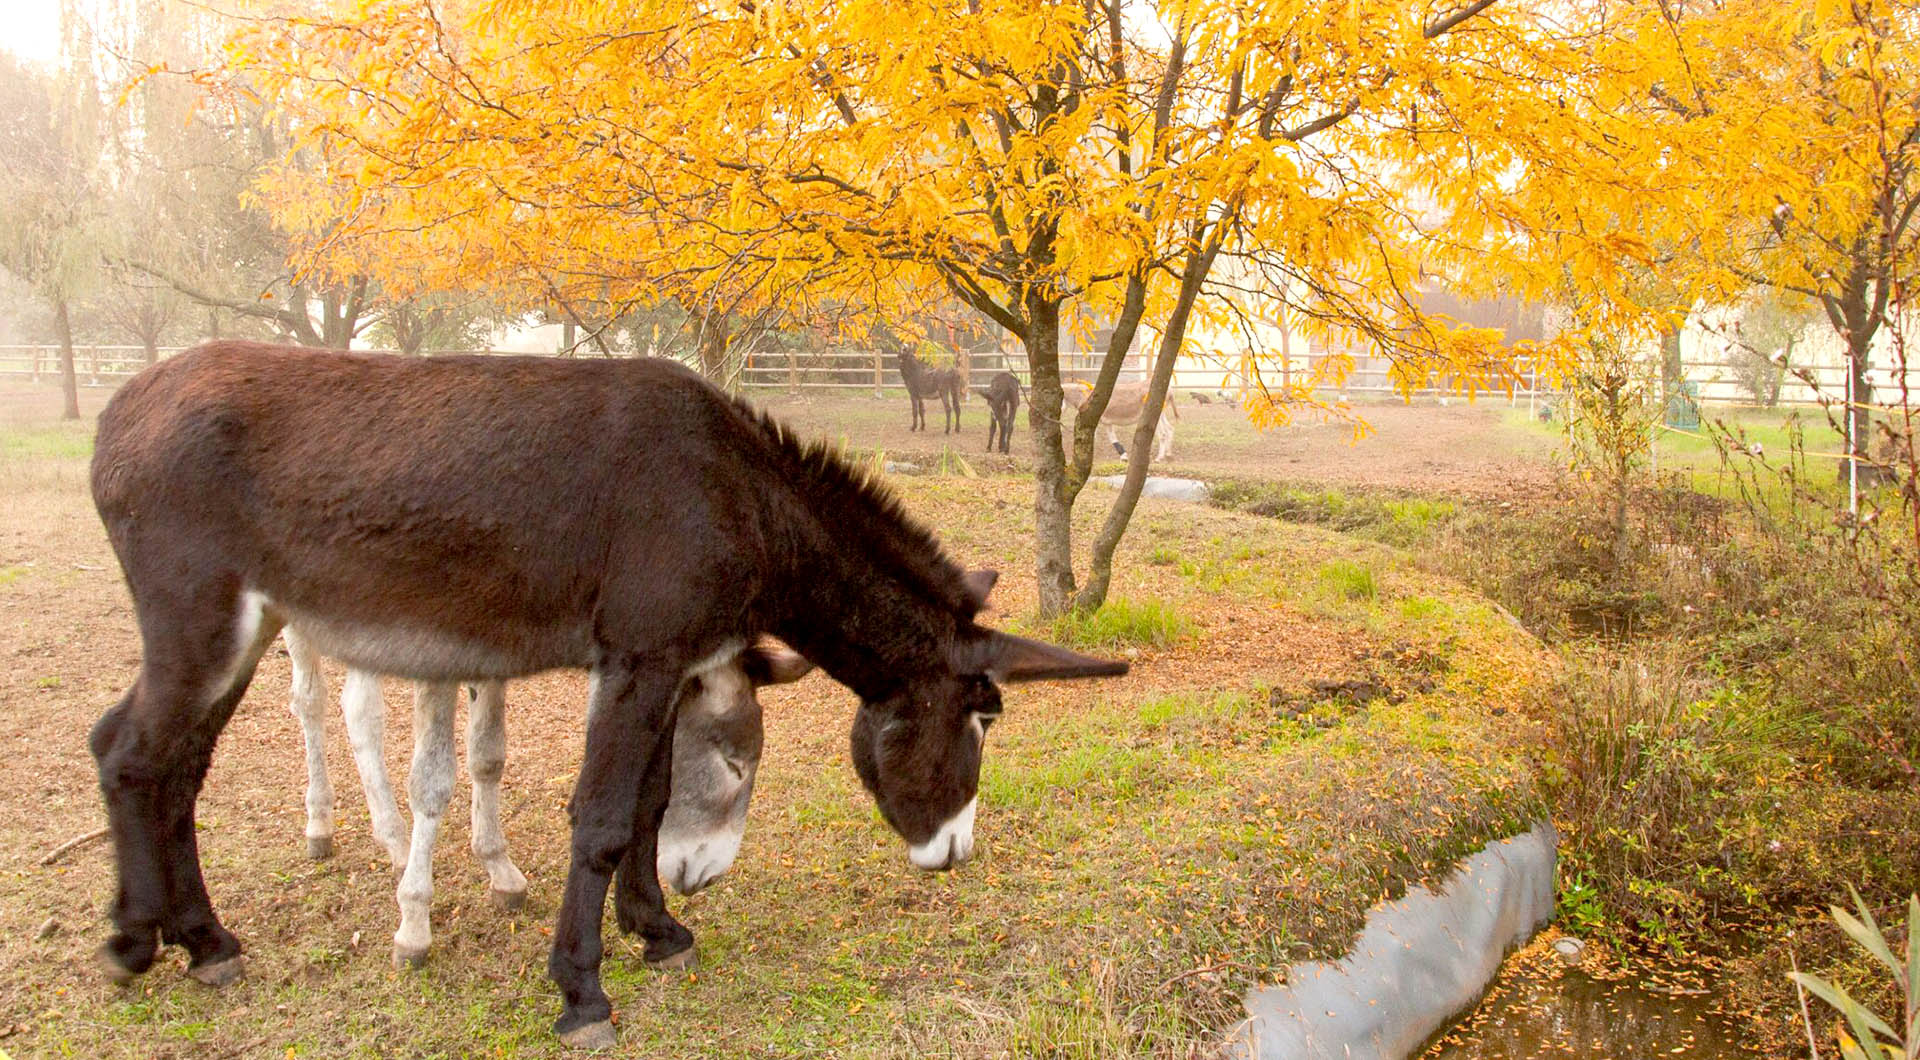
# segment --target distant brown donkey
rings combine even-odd
[[[912,422],[909,430],[925,429],[924,399],[938,397],[942,403],[946,434],[960,429],[960,405],[964,383],[958,368],[936,368],[926,365],[912,351],[902,350],[898,354],[898,367],[912,403]]]
[[[217,986],[241,975],[240,945],[215,916],[201,872],[194,810],[215,746],[272,638],[291,621],[320,653],[356,668],[421,681],[503,680],[563,666],[590,670],[585,750],[570,808],[573,847],[548,965],[565,1007],[554,1027],[566,1044],[599,1049],[615,1044],[610,1005],[599,979],[607,888],[622,861],[650,868],[670,793],[675,697],[685,682],[729,663],[762,632],[777,636],[860,696],[850,735],[854,769],[921,869],[947,869],[970,856],[985,729],[1002,710],[998,682],[1119,675],[1127,667],[976,625],[994,575],[962,571],[886,491],[821,444],[802,444],[784,427],[672,361],[489,357],[401,358],[216,341],[144,370],[101,413],[91,474],[93,496],[127,580],[144,647],[137,681],[90,733],[118,870],[105,967],[123,981],[150,968],[162,943],[186,947],[192,977]]]

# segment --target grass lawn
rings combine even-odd
[[[1239,995],[1294,961],[1343,951],[1369,905],[1542,813],[1529,766],[1539,735],[1527,709],[1548,657],[1483,600],[1416,570],[1395,550],[1251,515],[1149,500],[1122,550],[1110,612],[1051,633],[1132,658],[1135,672],[1115,682],[1014,688],[989,740],[975,860],[950,875],[916,873],[853,776],[844,747],[854,699],[820,674],[766,693],[768,746],[745,847],[732,874],[708,891],[672,904],[699,940],[700,971],[654,974],[608,919],[607,987],[618,1009],[623,1051],[652,1056],[1189,1056],[1239,1017]],[[15,1056],[559,1056],[548,1028],[559,1002],[543,970],[567,855],[564,805],[579,761],[585,682],[580,674],[546,674],[511,687],[505,823],[515,859],[533,880],[527,909],[511,918],[490,908],[456,799],[437,852],[433,958],[419,973],[388,967],[394,882],[370,833],[338,725],[330,752],[343,815],[334,860],[303,858],[300,736],[286,709],[287,660],[271,652],[224,738],[201,801],[200,840],[215,905],[249,951],[248,978],[217,994],[187,980],[174,953],[129,989],[109,987],[92,968],[113,876],[106,847],[94,843],[45,868],[39,856],[101,820],[85,730],[133,678],[140,652],[126,596],[85,492],[86,431],[0,419],[0,481],[12,499],[0,512],[0,743],[15,764],[0,808],[0,1047]],[[1015,476],[894,478],[913,513],[938,529],[956,557],[1006,571],[990,622],[1039,633],[1030,572],[1031,482]],[[390,682],[389,765],[402,777],[409,746],[405,688]],[[1103,494],[1089,492],[1080,527],[1091,538]]]

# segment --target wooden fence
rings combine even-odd
[[[842,350],[749,352],[737,376],[740,386],[757,390],[863,393],[903,388],[894,359],[878,350]],[[81,386],[117,386],[145,366],[145,351],[139,346],[86,344],[75,346],[75,370]],[[1842,364],[1819,364],[1795,369],[1781,380],[1779,406],[1809,406],[1841,400],[1846,396],[1846,371]],[[1724,361],[1688,361],[1686,373],[1703,404],[1718,406],[1756,405],[1756,399],[1739,380],[1738,365]],[[59,350],[53,346],[0,345],[0,378],[53,381],[59,378]],[[1175,390],[1234,393],[1244,383],[1232,365],[1195,357],[1177,366],[1173,382]],[[1326,388],[1329,397],[1384,398],[1396,395],[1386,358],[1359,357],[1344,384]],[[1030,377],[1024,353],[984,352],[962,356],[970,388],[982,388],[999,371],[1010,371],[1028,386]],[[1510,403],[1552,398],[1554,389],[1522,360],[1516,387],[1511,393],[1481,394],[1480,400],[1506,398]],[[1277,357],[1263,364],[1263,378],[1270,385],[1310,375],[1320,358],[1302,356],[1283,365]],[[1876,367],[1870,378],[1875,389],[1870,399],[1886,405],[1901,402],[1901,377],[1895,369]],[[1061,353],[1063,376],[1090,381],[1098,371],[1098,352],[1070,350]],[[1122,381],[1140,381],[1146,377],[1146,356],[1134,355],[1121,372]],[[1908,366],[1903,377],[1912,403],[1920,403],[1920,365]],[[1415,396],[1440,397],[1456,392],[1444,382],[1415,391]],[[178,347],[158,350],[163,358],[179,352]]]

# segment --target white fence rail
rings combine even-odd
[[[751,352],[737,374],[740,385],[755,389],[860,392],[901,389],[902,384],[894,357],[875,350],[840,350]],[[145,350],[139,346],[86,344],[75,346],[75,371],[81,386],[111,386],[123,382],[145,366]],[[1847,390],[1845,366],[1835,363],[1797,367],[1782,378],[1777,404],[1785,406],[1809,406],[1843,399]],[[1702,403],[1721,406],[1759,404],[1731,361],[1688,361],[1685,370]],[[0,345],[0,378],[53,381],[59,378],[59,350],[53,346]],[[1343,385],[1326,388],[1329,396],[1386,397],[1397,395],[1385,358],[1360,357]],[[1195,358],[1177,367],[1173,382],[1175,390],[1234,392],[1243,384],[1238,372],[1226,365]],[[1030,381],[1025,355],[993,352],[964,355],[969,388],[983,387],[999,371],[1011,371],[1026,386]],[[1276,358],[1262,366],[1263,377],[1269,385],[1309,376],[1321,358],[1295,357],[1285,364]],[[1871,400],[1891,404],[1901,401],[1901,374],[1896,368],[1876,367],[1871,375]],[[1508,398],[1512,401],[1552,398],[1553,389],[1522,361],[1516,387]],[[1087,351],[1062,351],[1062,371],[1068,379],[1091,379],[1097,373],[1100,354]],[[1122,381],[1139,381],[1146,377],[1146,357],[1135,355],[1121,372]],[[1920,402],[1920,364],[1903,372],[1907,392]],[[1416,391],[1416,396],[1443,396],[1455,391],[1442,380]],[[161,358],[180,352],[178,347],[158,350]]]

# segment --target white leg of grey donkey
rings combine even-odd
[[[408,840],[384,759],[386,711],[379,676],[365,671],[349,669],[344,682],[341,704],[350,744],[367,802],[373,835],[387,852],[391,864],[396,871],[404,869],[409,859]]]
[[[424,962],[431,944],[430,907],[433,890],[432,857],[440,822],[449,801],[454,781],[453,717],[460,687],[452,682],[420,682],[415,689],[415,750],[409,774],[409,808],[413,817],[413,829],[404,872],[396,892],[401,915],[400,924],[394,936],[393,961],[396,967],[417,966]]]
[[[289,626],[283,633],[292,667],[290,708],[302,727],[308,781],[305,803],[307,817],[305,833],[308,857],[316,859],[331,857],[335,827],[335,798],[326,766],[325,749],[325,717],[328,695],[319,655],[305,639]]]
[[[325,717],[328,695],[319,652],[291,625],[283,631],[292,670],[291,709],[302,725],[308,779],[306,839],[309,858],[322,859],[332,856],[335,827],[335,798],[326,766]],[[342,709],[369,808],[373,832],[385,848],[396,871],[405,865],[407,856],[406,839],[382,757],[385,724],[384,705],[377,677],[350,669],[342,690]]]
[[[378,675],[349,668],[342,694],[342,708],[375,835],[401,876],[396,895],[402,920],[395,937],[395,963],[419,965],[430,947],[431,860],[435,838],[454,784],[453,708],[458,696],[456,685],[423,685],[416,691],[416,751],[410,773],[410,803],[415,815],[412,840],[404,828],[384,760],[385,707]],[[474,685],[468,732],[468,766],[472,781],[472,848],[487,872],[495,903],[512,912],[523,905],[528,881],[509,857],[500,815],[500,783],[505,760],[504,683],[492,680]],[[302,725],[308,775],[306,832],[309,857],[330,857],[335,826],[335,800],[325,762],[324,723],[327,689],[318,651],[291,626],[284,632],[293,671],[291,708]]]
[[[497,905],[510,912],[518,910],[524,903],[528,886],[526,876],[510,861],[500,815],[500,785],[506,751],[504,682],[488,681],[472,686],[467,743],[468,769],[472,782],[472,853],[481,861],[489,877],[490,894]]]

